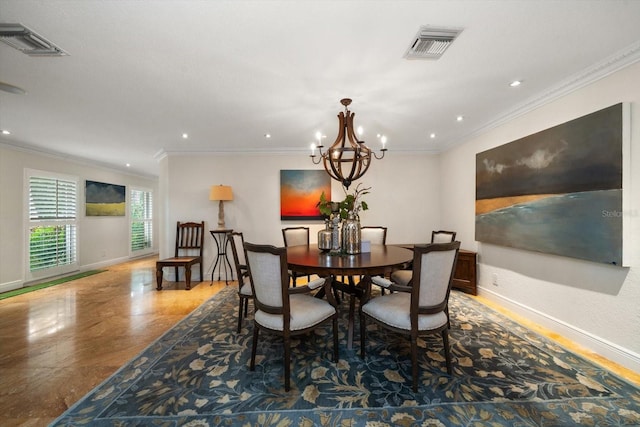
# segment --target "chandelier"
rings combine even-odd
[[[367,171],[373,158],[382,159],[387,151],[385,147],[387,137],[381,136],[382,149],[380,157],[366,145],[364,141],[359,140],[354,131],[353,121],[355,115],[347,108],[353,100],[346,98],[340,101],[345,108],[344,112],[340,112],[338,116],[339,122],[338,134],[335,141],[327,150],[323,152],[322,136],[319,132],[316,136],[318,144],[311,144],[311,158],[314,164],[322,162],[327,173],[334,179],[340,182],[347,190],[352,182],[362,177]],[[316,147],[319,151],[319,159],[315,153]],[[362,128],[358,128],[359,134]]]

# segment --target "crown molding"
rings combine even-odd
[[[500,116],[461,138],[457,143],[450,144],[441,151],[445,151],[510,121],[573,92],[634,64],[640,60],[640,40],[608,57],[604,60],[584,69],[533,97],[516,106]]]
[[[81,157],[48,150],[24,144],[18,145],[17,144],[0,139],[0,146],[12,150],[34,154],[65,161],[84,166],[94,167],[98,167],[105,170],[131,176],[148,179],[157,179],[157,176],[141,173],[134,172],[130,170],[120,169],[110,164],[97,161]]]

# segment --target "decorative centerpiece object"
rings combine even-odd
[[[360,221],[356,217],[353,211],[349,211],[347,220],[343,220],[342,233],[343,238],[342,245],[343,252],[347,254],[359,254],[361,251],[361,234]]]
[[[331,224],[331,250],[334,252],[341,252],[341,229],[340,224],[341,220],[336,208],[336,212],[332,213]],[[335,203],[331,205],[338,206]]]
[[[340,202],[333,202],[327,199],[323,191],[317,206],[321,213],[325,216],[329,218],[330,223],[329,228],[332,234],[331,242],[331,250],[332,254],[355,254],[360,253],[361,237],[359,214],[361,210],[368,210],[368,206],[366,202],[361,200],[361,197],[369,193],[370,187],[364,188],[359,183],[355,191],[351,194],[347,193],[347,189],[343,187],[345,194],[345,198]],[[318,240],[320,243],[320,232]]]
[[[332,249],[332,237],[331,224],[328,218],[325,221],[325,229],[318,232],[318,247],[322,252],[328,251]]]

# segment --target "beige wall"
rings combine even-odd
[[[195,155],[177,154],[166,156],[161,162],[160,193],[167,195],[166,230],[160,243],[161,256],[171,254],[176,221],[181,220],[207,221],[207,228],[217,228],[218,202],[208,201],[209,186],[223,184],[232,186],[235,200],[225,203],[225,222],[227,227],[243,232],[246,241],[278,245],[283,245],[281,229],[285,227],[303,225],[310,227],[310,240],[317,243],[317,232],[325,225],[320,221],[280,221],[280,169],[309,169],[320,168],[311,163],[307,154],[200,154]],[[362,225],[383,225],[389,227],[387,239],[388,243],[419,242],[429,242],[432,229],[439,227],[441,221],[438,201],[441,183],[437,156],[426,154],[408,154],[388,152],[383,160],[375,160],[367,173],[359,182],[372,189],[365,199],[370,207],[360,215]],[[214,243],[209,235],[204,258],[213,261]],[[333,181],[334,198],[342,199],[344,195],[339,184]],[[473,245],[473,242],[463,242],[463,245]],[[209,273],[213,265],[207,265]]]
[[[629,268],[624,268],[480,243],[474,244],[479,254],[479,281],[480,293],[621,363],[640,371],[640,216],[640,99],[640,64],[636,64],[565,96],[472,139],[442,155],[441,168],[457,178],[444,181],[442,189],[442,211],[443,225],[457,230],[460,238],[466,241],[474,241],[474,225],[475,154],[620,102],[631,103],[631,151],[630,186],[624,190],[631,203],[625,212],[630,228],[623,230]],[[492,284],[493,274],[498,276],[498,287]]]
[[[26,235],[26,205],[24,176],[26,168],[79,177],[79,208],[78,227],[79,269],[84,270],[105,266],[128,259],[130,255],[128,214],[124,217],[84,217],[84,180],[92,180],[127,186],[127,195],[132,187],[149,189],[157,193],[157,180],[127,174],[88,164],[67,160],[57,156],[46,155],[14,148],[0,144],[0,292],[23,286],[26,279],[27,258]]]

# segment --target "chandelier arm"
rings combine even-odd
[[[388,149],[384,148],[380,150],[382,153],[382,154],[379,158],[378,155],[374,152],[372,152],[375,158],[379,160],[383,159],[387,150]]]

